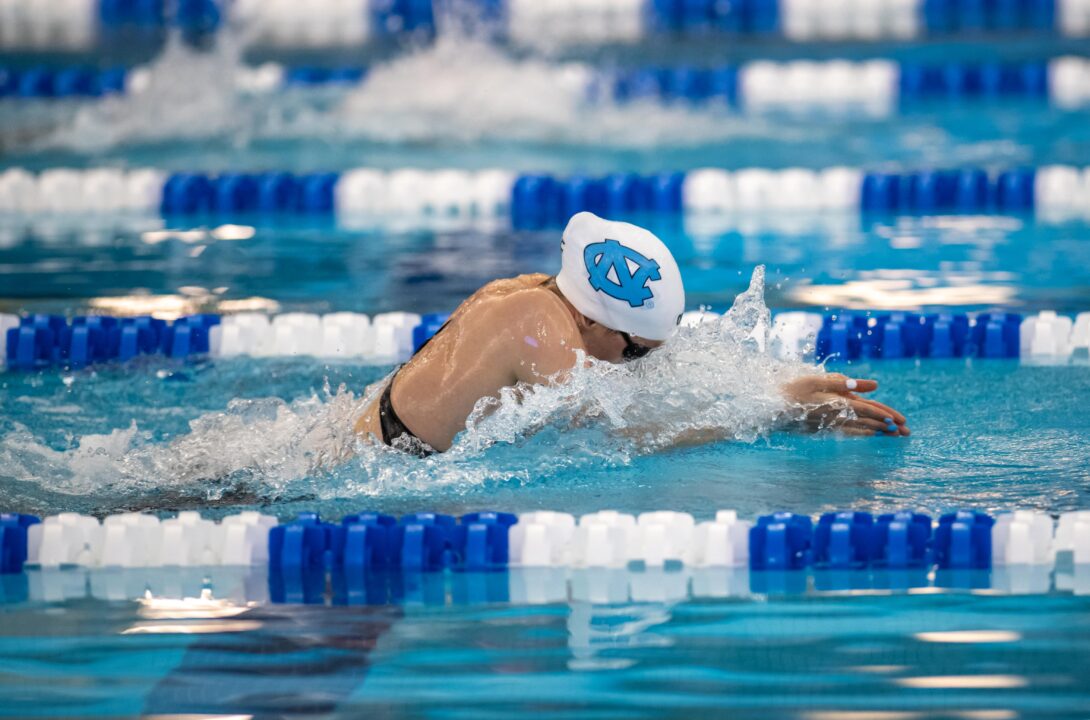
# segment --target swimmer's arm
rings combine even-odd
[[[849,436],[907,436],[911,434],[904,416],[893,408],[858,395],[875,391],[879,384],[873,380],[849,378],[839,373],[806,375],[784,385],[783,393],[787,402],[780,425],[785,428],[814,432],[824,429],[835,429]],[[619,429],[618,433],[642,445],[660,450],[702,445],[729,439],[734,435],[732,429],[723,427],[689,428],[666,438],[661,437],[661,427],[646,425]]]

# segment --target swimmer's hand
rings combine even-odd
[[[877,389],[878,384],[875,380],[849,378],[843,374],[832,373],[802,377],[784,386],[784,394],[791,403],[804,412],[799,419],[802,426],[812,432],[834,427],[847,435],[860,436],[884,435],[889,436],[909,436],[910,432],[903,415],[882,403],[861,397],[858,393],[870,393]]]

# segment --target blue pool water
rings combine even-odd
[[[518,231],[481,224],[425,224],[419,228],[355,227],[345,221],[252,219],[252,238],[223,240],[217,222],[199,225],[150,219],[51,216],[47,218],[0,218],[0,263],[5,275],[0,311],[132,313],[258,310],[276,311],[447,312],[491,278],[526,272],[554,272],[559,268],[558,231]],[[708,306],[722,312],[747,285],[754,265],[767,264],[766,301],[771,308],[938,309],[981,310],[998,307],[1027,314],[1045,309],[1074,314],[1090,306],[1090,224],[1083,220],[1001,216],[864,218],[855,213],[818,215],[779,213],[724,219],[632,217],[656,231],[670,247],[683,270],[690,307]]]
[[[1090,601],[1061,589],[1025,597],[978,589],[842,592],[751,590],[728,597],[591,603],[573,591],[543,604],[465,590],[458,574],[394,580],[436,588],[375,607],[271,604],[263,571],[217,583],[199,567],[149,580],[138,572],[62,570],[0,576],[0,715],[15,717],[172,715],[306,717],[615,717],[1080,718],[1090,706]],[[637,409],[672,404],[675,425],[695,404],[698,389],[719,380],[735,439],[696,447],[658,450],[618,437],[602,418],[570,428],[575,409],[558,401],[533,418],[487,428],[450,454],[422,460],[384,451],[355,452],[349,424],[365,389],[393,368],[304,358],[145,360],[74,371],[0,372],[0,509],[38,514],[202,511],[208,518],[253,508],[285,520],[306,509],[331,518],[366,508],[387,513],[556,510],[565,512],[678,510],[706,519],[723,507],[749,517],[773,511],[1029,509],[1053,513],[1090,508],[1090,366],[976,359],[866,362],[830,368],[880,380],[878,398],[905,412],[912,438],[851,440],[781,431],[758,410],[768,388],[755,379],[761,361],[700,346],[696,366],[636,398]],[[236,54],[186,55],[158,69],[164,94],[103,110],[76,102],[0,102],[0,169],[117,166],[200,170],[492,167],[564,173],[748,167],[1003,167],[1090,163],[1088,112],[1017,103],[920,106],[888,117],[746,116],[686,107],[571,107],[554,59],[514,58],[463,40],[375,70],[405,84],[397,97],[323,89],[252,98],[215,82],[238,68]],[[447,312],[490,278],[558,269],[558,231],[514,231],[504,223],[231,218],[247,232],[223,232],[218,221],[99,214],[0,215],[0,312],[176,316],[196,312]],[[693,307],[727,310],[760,264],[768,269],[763,299],[771,309],[984,310],[1083,312],[1090,309],[1090,221],[1046,216],[863,217],[851,214],[764,213],[733,218],[631,218],[656,230],[678,257]],[[952,58],[977,46],[936,43],[889,48],[901,59]],[[1010,60],[1048,57],[1049,41],[1024,39],[985,50]],[[875,49],[831,43],[809,51],[821,57],[870,57]],[[624,378],[587,386],[605,395],[632,387]],[[797,57],[799,52],[757,45],[738,52]],[[681,48],[657,52],[656,62],[685,59]],[[506,573],[480,581],[506,588]]]
[[[0,149],[3,163],[31,168],[106,165],[151,166],[174,170],[333,170],[361,166],[384,168],[501,167],[524,171],[601,173],[619,170],[652,172],[700,167],[912,167],[1084,163],[1090,146],[1084,108],[1065,108],[1026,99],[925,101],[874,113],[852,110],[808,109],[800,112],[740,113],[724,106],[645,101],[628,104],[588,102],[584,83],[571,80],[598,69],[630,66],[652,61],[613,52],[591,57],[542,58],[508,53],[467,37],[447,37],[434,45],[399,54],[372,67],[366,83],[358,87],[293,88],[275,93],[253,93],[237,87],[244,58],[236,45],[224,39],[206,54],[176,46],[152,64],[152,91],[95,104],[80,99],[0,101]],[[728,48],[704,51],[698,59],[670,49],[654,61],[666,67],[688,62],[699,67],[756,58],[809,60],[893,58],[902,62],[1028,62],[1083,51],[1040,36],[1011,43],[988,43],[984,51],[954,44],[915,44],[888,52],[871,45],[768,46],[763,52],[735,54]]]
[[[129,509],[167,510],[208,508],[220,513],[254,506],[288,519],[296,510],[317,509],[333,518],[364,507],[401,515],[423,507],[458,514],[489,505],[513,511],[559,508],[577,514],[608,507],[639,513],[666,507],[700,515],[715,507],[732,507],[749,517],[774,508],[806,513],[848,507],[875,510],[904,506],[934,511],[963,506],[995,511],[1029,507],[1055,512],[1090,507],[1090,478],[1084,462],[1090,449],[1090,425],[1080,409],[1090,381],[1085,367],[1020,367],[1012,361],[890,361],[851,368],[856,375],[877,378],[882,386],[879,397],[905,413],[915,434],[908,440],[853,441],[779,433],[751,443],[736,442],[647,454],[594,428],[566,432],[563,417],[530,439],[423,462],[387,455],[314,469],[314,455],[334,449],[351,393],[382,377],[389,369],[288,360],[226,360],[182,367],[153,361],[147,367],[4,377],[6,408],[0,452],[6,505],[43,514],[67,510],[101,514]]]
[[[346,717],[369,713],[390,717],[500,718],[523,712],[546,717],[674,717],[702,713],[746,718],[775,717],[875,716],[891,712],[939,717],[1084,717],[1089,679],[1083,659],[1089,644],[1086,598],[954,596],[865,596],[598,606],[582,603],[527,607],[498,606],[350,608],[266,605],[218,618],[215,608],[187,615],[154,604],[79,602],[9,608],[4,617],[13,627],[0,647],[0,660],[7,671],[5,714],[26,717],[53,714],[103,717],[195,713],[203,717],[312,715]]]

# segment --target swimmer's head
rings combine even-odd
[[[679,268],[667,247],[651,232],[628,223],[604,220],[587,211],[573,215],[562,236],[562,267],[556,278],[557,288],[579,313],[609,329],[628,336],[659,342],[666,340],[676,327],[684,310],[685,296]]]

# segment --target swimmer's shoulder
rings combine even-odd
[[[546,285],[553,276],[537,273],[492,281],[476,292],[466,304],[464,319],[469,320],[474,324],[483,323],[494,330],[500,328],[509,328],[521,339],[526,332],[542,332],[550,336],[565,339],[577,338],[579,333],[573,317],[562,299]]]
[[[502,300],[504,318],[511,324],[520,326],[523,330],[540,332],[563,339],[577,338],[579,334],[577,325],[566,304],[555,291],[545,285],[552,278],[547,275],[520,276],[532,279],[521,288],[507,294]]]
[[[529,290],[544,289],[544,285],[553,277],[543,273],[522,274],[511,278],[504,278],[493,280],[482,287],[475,295],[498,296],[505,296]]]

